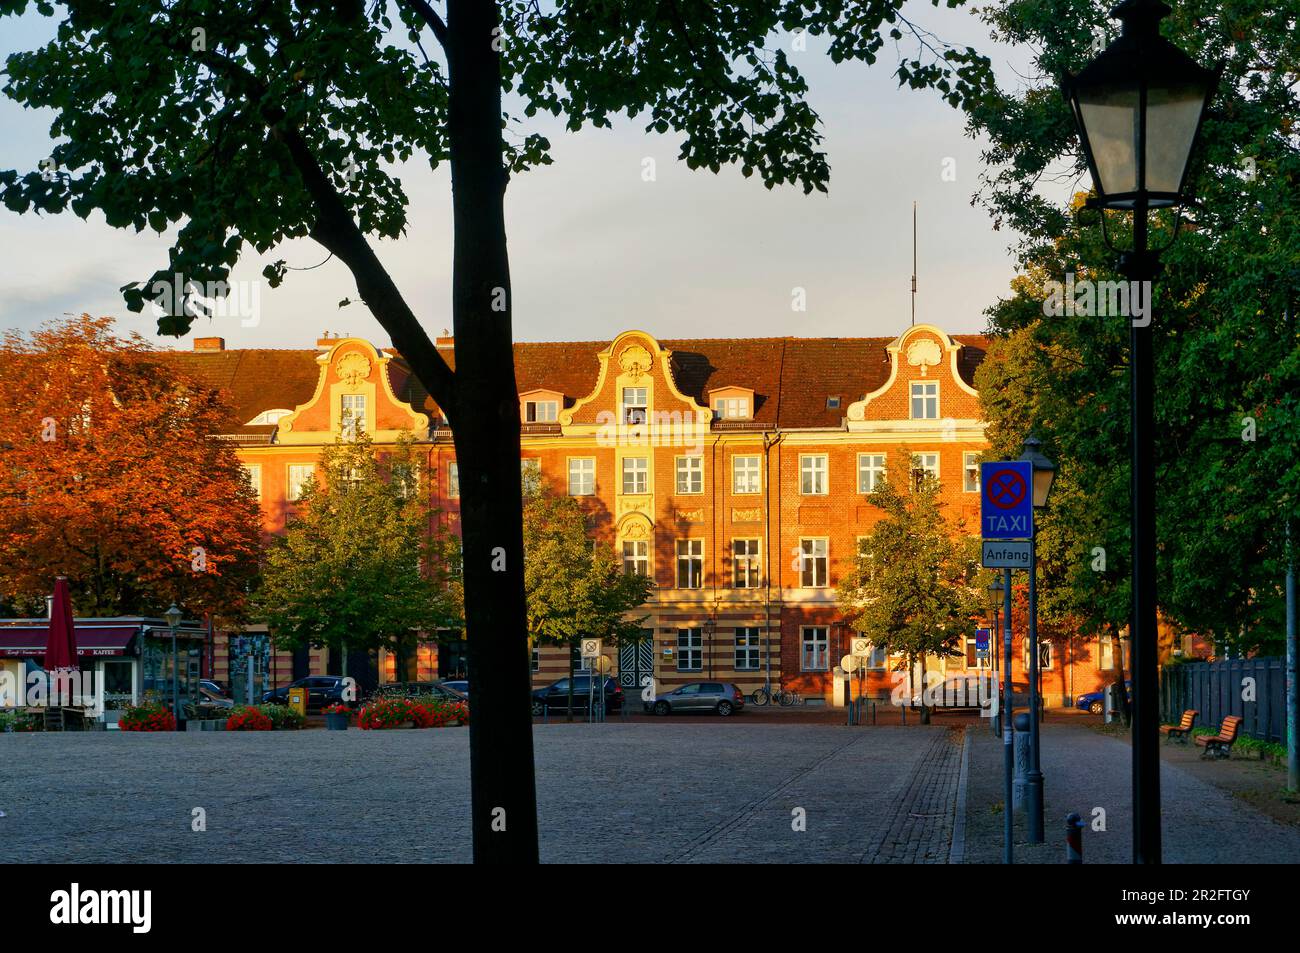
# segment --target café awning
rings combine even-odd
[[[126,655],[141,627],[137,625],[115,626],[100,626],[76,624],[74,628],[78,658]],[[0,629],[0,657],[42,659],[45,655],[48,630],[45,626],[32,625],[28,626],[7,626]]]

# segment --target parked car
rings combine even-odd
[[[262,704],[287,704],[290,689],[304,687],[308,690],[307,706],[309,711],[318,710],[329,705],[342,702],[345,685],[344,677],[339,676],[311,676],[293,681],[288,685],[263,693]]]
[[[565,677],[532,692],[532,710],[534,715],[540,715],[545,711],[568,711],[569,679]],[[606,714],[615,714],[621,712],[624,702],[623,692],[616,678],[605,676],[604,692]],[[591,676],[586,674],[574,675],[573,698],[574,711],[586,711],[592,689]],[[594,682],[596,697],[600,695],[600,682]]]
[[[467,680],[442,680],[441,684],[461,693],[467,697],[469,693]]]
[[[1075,707],[1093,714],[1102,714],[1104,710],[1106,689],[1089,693],[1078,696]],[[1132,705],[1132,696],[1131,681],[1125,681],[1125,689],[1129,704]]]
[[[744,695],[736,684],[713,682],[696,682],[684,685],[670,692],[657,695],[653,701],[644,703],[645,709],[659,715],[668,715],[674,712],[687,711],[703,712],[712,711],[722,716],[729,716],[744,709]]]
[[[379,685],[372,694],[372,697],[392,696],[414,697],[431,695],[451,701],[468,703],[468,695],[455,689],[448,683],[435,680],[434,681],[389,683]]]
[[[225,694],[215,691],[209,687],[212,683],[204,680],[199,682],[199,697],[201,705],[210,708],[230,709],[234,707],[234,700]]]
[[[221,683],[212,679],[201,679],[199,683],[200,687],[215,697],[226,698],[231,698],[230,694],[227,688]]]

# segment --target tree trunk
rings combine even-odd
[[[921,676],[920,678],[921,696],[920,723],[924,725],[930,724],[930,714],[929,709],[926,703],[926,694],[928,686],[927,673],[927,662],[926,655],[923,651],[920,655]]]
[[[470,754],[472,783],[472,823],[475,863],[538,863],[538,850],[523,555],[519,404],[513,364],[510,285],[503,203],[506,183],[501,134],[501,75],[495,30],[498,25],[497,4],[481,0],[447,0],[449,102],[448,119],[454,222],[452,310],[455,333],[456,380],[453,435],[461,473],[461,508],[469,682],[471,697]]]
[[[1117,661],[1118,679],[1117,689],[1118,701],[1123,722],[1126,727],[1131,726],[1131,713],[1128,695],[1125,685],[1126,677],[1124,641],[1120,638],[1118,625],[1111,625]]]

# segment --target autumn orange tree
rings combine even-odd
[[[217,392],[181,371],[137,336],[124,340],[113,336],[111,319],[83,317],[48,324],[29,335],[8,331],[0,348],[0,465],[0,592],[13,609],[41,608],[57,574],[68,576],[77,612],[92,615],[157,614],[174,601],[192,618],[208,612],[225,622],[240,619],[258,563],[261,532],[258,502],[231,446],[213,436],[226,430],[228,410]]]

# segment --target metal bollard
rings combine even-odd
[[[1066,830],[1066,864],[1083,864],[1081,831],[1086,826],[1077,812],[1072,812],[1065,818]]]
[[[1027,712],[1019,712],[1013,716],[1014,740],[1014,763],[1013,806],[1016,811],[1023,811],[1026,805],[1027,777],[1030,748],[1031,715]]]

